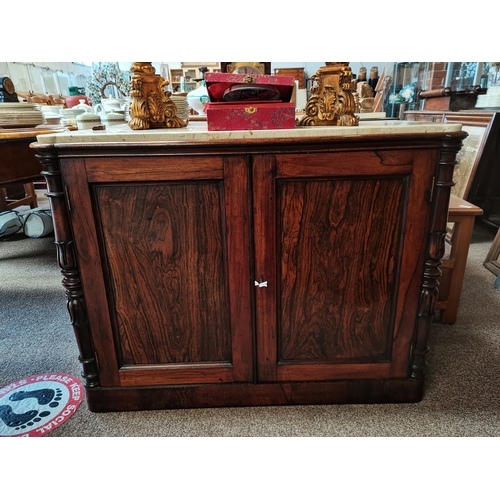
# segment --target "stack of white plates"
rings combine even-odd
[[[33,127],[44,123],[45,121],[43,114],[41,111],[39,106],[35,103],[29,103],[19,102],[17,103],[0,103],[0,127],[8,128],[13,127]]]
[[[126,98],[125,102],[124,109],[123,108],[125,121],[127,123],[131,120],[130,111],[131,104],[131,100],[130,98]]]
[[[186,95],[179,95],[171,94],[170,99],[177,105],[177,116],[184,121],[188,119],[190,113],[190,109],[188,103]]]
[[[45,123],[49,125],[53,125],[60,124],[61,118],[60,112],[64,107],[61,105],[56,105],[52,106],[48,105],[40,106],[42,112],[45,119]]]
[[[44,115],[49,114],[55,114],[60,115],[60,111],[65,107],[62,105],[44,105],[40,106],[40,109]]]

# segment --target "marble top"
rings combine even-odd
[[[293,129],[226,131],[207,131],[207,122],[191,122],[187,127],[170,129],[132,130],[127,124],[112,126],[100,131],[86,130],[70,131],[62,133],[41,135],[37,139],[38,144],[54,144],[60,146],[84,143],[110,143],[123,142],[132,143],[141,142],[218,141],[246,139],[267,139],[321,137],[349,137],[367,135],[440,133],[461,131],[462,124],[441,124],[409,121],[387,120],[360,121],[358,126],[349,127],[333,126],[319,126],[297,127]]]

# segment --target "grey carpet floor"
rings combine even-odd
[[[336,405],[201,409],[106,413],[91,413],[85,401],[68,421],[50,433],[47,437],[108,436],[296,436],[324,437],[377,436],[500,436],[500,292],[492,286],[496,277],[482,265],[494,236],[476,226],[470,250],[458,318],[455,325],[445,325],[435,322],[431,331],[425,394],[422,402],[411,404],[359,405]],[[52,236],[41,239],[29,239],[20,234],[0,241],[0,388],[24,377],[41,373],[62,372],[78,377],[81,371],[76,343],[69,320]]]

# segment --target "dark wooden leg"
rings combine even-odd
[[[7,197],[7,193],[5,188],[0,188],[0,211],[5,211],[9,209],[8,206],[6,199]]]
[[[451,142],[444,143],[435,176],[435,186],[432,195],[433,210],[428,247],[425,263],[416,330],[411,377],[417,379],[425,378],[426,357],[429,350],[428,345],[428,336],[438,297],[438,280],[441,274],[440,266],[445,252],[445,240],[447,224],[447,214],[449,205],[451,188],[454,184],[453,179],[453,172],[456,162],[456,156],[462,145]]]
[[[26,201],[30,206],[31,210],[38,207],[37,196],[34,187],[33,183],[28,183],[23,186],[25,186],[26,196]]]
[[[45,168],[42,173],[47,181],[48,192],[51,208],[54,214],[54,225],[55,243],[57,250],[57,259],[63,275],[63,284],[67,299],[67,306],[80,354],[79,359],[83,366],[82,376],[85,380],[85,388],[95,388],[100,386],[98,365],[94,346],[92,340],[86,305],[84,297],[73,236],[69,220],[68,207],[68,200],[59,168],[58,156],[40,153],[36,156]]]

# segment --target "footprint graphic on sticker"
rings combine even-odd
[[[2,405],[0,408],[0,418],[4,424],[17,430],[26,429],[41,421],[41,419],[50,415],[50,411],[29,410],[23,413],[16,413],[10,405]],[[59,388],[55,390],[46,388],[44,389],[29,391],[18,391],[10,395],[9,400],[15,402],[27,400],[32,398],[37,401],[39,406],[44,406],[48,405],[51,408],[55,408],[59,405],[62,398],[62,392]]]

